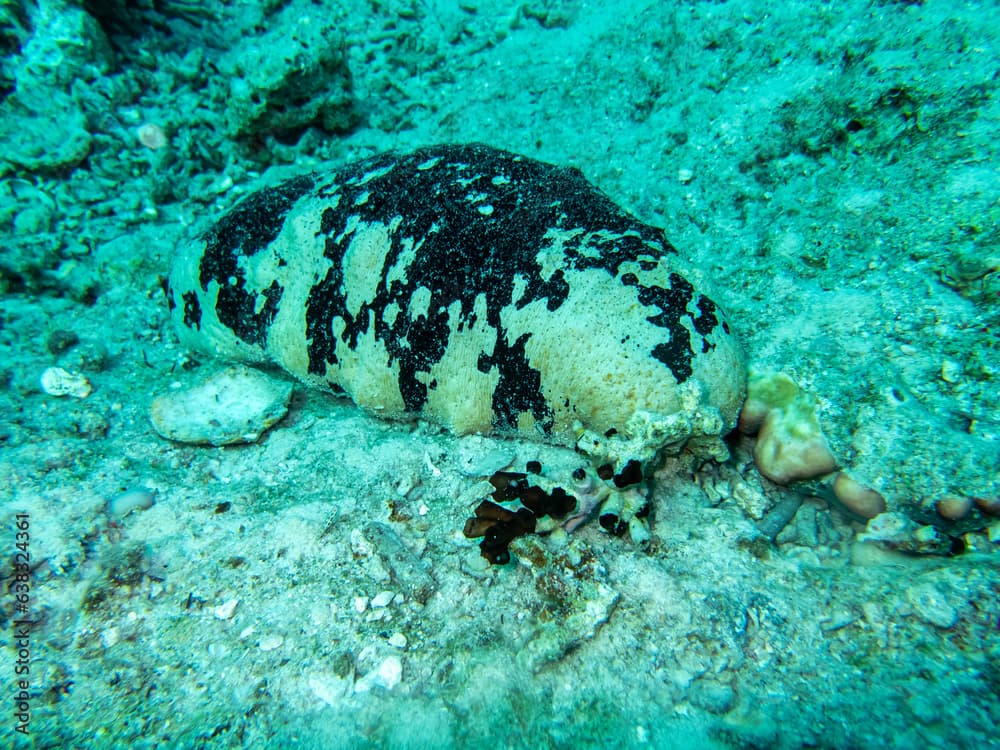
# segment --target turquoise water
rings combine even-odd
[[[0,504],[5,528],[1,628],[5,739],[12,747],[369,747],[940,748],[993,746],[1000,714],[998,319],[1000,268],[997,72],[1000,13],[993,2],[571,2],[203,3],[11,2],[0,7]],[[575,170],[643,225],[663,228],[686,279],[723,311],[753,373],[785,373],[753,428],[677,406],[689,421],[675,442],[639,436],[634,422],[578,453],[522,422],[514,439],[447,420],[386,421],[396,380],[389,352],[365,350],[351,402],[267,368],[256,376],[179,342],[163,287],[180,252],[253,191],[310,172],[327,175],[378,153],[476,142]],[[558,343],[553,366],[573,396],[597,372],[607,384],[580,395],[596,404],[649,403],[647,381],[592,344],[611,329],[622,342],[659,311],[599,296],[556,323],[551,289],[525,333]],[[512,533],[508,555],[484,555],[471,528],[499,470],[526,475],[549,498],[565,487],[578,503],[569,521],[539,515],[536,533]],[[478,384],[491,370],[476,356],[456,357],[457,384],[434,407],[464,417],[469,403],[545,421],[545,388],[533,412],[519,401],[542,366],[527,344],[525,376],[500,391]],[[302,207],[287,225],[237,226],[236,233],[315,237],[321,219]],[[347,300],[379,280],[378,239],[357,255]],[[420,291],[378,311],[383,323],[436,312]],[[707,320],[686,306],[668,342]],[[642,480],[626,479],[627,458],[641,454]],[[268,308],[260,294],[241,311],[246,319]],[[435,386],[418,366],[411,383]],[[306,306],[285,290],[286,310]],[[389,203],[391,186],[366,197]]]

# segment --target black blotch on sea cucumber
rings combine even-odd
[[[473,365],[498,380],[492,394],[493,428],[500,432],[523,432],[526,424],[533,423],[541,435],[551,435],[557,417],[528,354],[534,332],[509,332],[500,321],[505,312],[540,303],[550,312],[559,309],[570,295],[569,274],[593,269],[634,287],[641,303],[655,309],[648,321],[665,329],[664,340],[647,353],[665,366],[680,384],[691,377],[695,347],[705,352],[714,347],[706,338],[719,323],[714,306],[677,273],[669,274],[669,288],[641,285],[635,273],[620,273],[623,265],[654,272],[665,255],[677,253],[660,229],[637,221],[587,180],[578,169],[557,166],[479,144],[433,146],[405,154],[383,153],[324,174],[307,174],[250,195],[201,236],[205,246],[198,270],[199,287],[207,292],[213,280],[220,287],[214,303],[218,320],[244,342],[264,347],[286,291],[276,280],[264,288],[248,288],[245,260],[270,247],[287,227],[289,212],[305,197],[305,210],[319,215],[316,240],[329,263],[322,277],[311,283],[304,305],[307,373],[323,377],[350,352],[376,343],[385,354],[384,366],[396,373],[399,393],[406,412],[421,414],[436,383],[427,376],[446,355],[454,332],[478,328],[489,336]],[[346,289],[345,254],[359,252],[372,286],[362,290]],[[561,261],[556,267],[544,267],[538,251],[553,247],[557,235]],[[426,313],[411,316],[407,309],[416,294],[426,301]],[[185,309],[184,325],[200,327],[200,309]],[[364,231],[383,232],[374,244],[356,244]],[[563,395],[559,402],[576,412],[576,405]],[[275,263],[284,268],[289,262],[278,252]]]
[[[206,292],[212,280],[220,286],[215,306],[218,320],[243,341],[261,346],[266,339],[267,330],[277,312],[278,305],[283,289],[274,281],[264,292],[265,304],[258,310],[257,293],[246,291],[245,271],[240,266],[240,258],[255,255],[270,244],[281,232],[285,217],[296,201],[314,187],[315,175],[306,174],[251,194],[201,236],[206,246],[199,269],[199,284]]]
[[[485,297],[486,324],[496,333],[495,342],[476,362],[481,372],[496,367],[499,378],[493,404],[497,429],[516,430],[521,413],[530,413],[543,433],[550,432],[554,416],[541,391],[540,375],[530,365],[524,352],[529,333],[510,341],[500,321],[501,311],[513,303],[510,279],[520,276],[526,284],[514,307],[519,309],[540,300],[550,312],[562,306],[570,291],[562,268],[544,276],[535,254],[551,230],[600,229],[614,239],[596,240],[601,253],[579,253],[583,232],[571,236],[564,248],[567,268],[597,268],[613,275],[621,263],[654,253],[676,252],[658,229],[639,223],[591,185],[577,169],[550,165],[477,144],[425,148],[409,154],[384,154],[347,166],[322,181],[315,196],[331,202],[322,212],[320,232],[333,267],[313,288],[306,305],[309,373],[319,374],[338,362],[338,345],[356,349],[360,336],[370,336],[383,343],[388,355],[387,367],[398,366],[400,394],[408,411],[420,412],[427,401],[426,373],[445,356],[451,331],[447,311],[458,302],[457,331],[476,324],[475,304],[479,294]],[[342,260],[359,226],[393,226],[374,290],[355,312],[347,311],[343,296]],[[408,314],[384,315],[391,304],[404,312],[417,289],[429,292],[428,314],[412,319]],[[337,339],[329,325],[335,317],[345,321]],[[415,242],[421,251],[401,261]],[[387,273],[404,263],[405,276]]]

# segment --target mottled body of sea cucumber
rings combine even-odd
[[[684,415],[691,435],[731,430],[744,395],[745,373],[739,346],[718,306],[695,288],[662,231],[639,222],[589,183],[577,169],[559,167],[480,144],[434,146],[407,153],[386,153],[328,171],[305,174],[250,194],[182,250],[169,279],[168,298],[183,343],[234,360],[276,363],[309,385],[350,396],[361,408],[387,418],[424,418],[458,433],[494,433],[574,446],[585,431],[600,436],[634,432],[637,413],[653,434],[657,418],[674,425],[662,441],[676,443],[685,436],[674,417]]]

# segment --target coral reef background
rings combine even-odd
[[[30,514],[33,605],[31,730],[39,746],[308,747],[578,746],[725,747],[988,746],[1000,721],[1000,529],[984,508],[1000,494],[1000,193],[999,10],[989,2],[702,2],[374,3],[13,0],[0,5],[0,508],[4,522],[4,579],[11,578],[14,514]],[[256,444],[218,449],[173,444],[155,435],[147,418],[152,398],[219,365],[192,359],[175,343],[160,286],[177,242],[265,180],[387,149],[477,140],[580,170],[614,200],[665,233],[703,275],[741,333],[753,367],[785,371],[814,398],[832,452],[914,532],[864,542],[865,524],[819,492],[775,486],[754,471],[749,438],[734,440],[732,461],[690,474],[667,462],[656,485],[652,543],[641,550],[588,524],[570,534],[517,539],[511,565],[490,569],[460,529],[483,494],[482,477],[509,463],[563,460],[543,447],[375,422],[346,402],[295,389],[289,416]],[[0,668],[14,673],[13,602],[4,586]],[[935,510],[939,500],[958,497],[985,501],[953,520]],[[788,506],[795,515],[771,535],[757,527]],[[58,387],[40,383],[53,366]],[[919,528],[937,535],[923,548]]]

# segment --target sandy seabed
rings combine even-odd
[[[958,521],[943,520],[933,507],[943,497],[995,499],[1000,491],[1000,354],[999,10],[989,2],[634,2],[438,3],[205,5],[166,0],[160,3],[13,2],[0,9],[0,228],[0,506],[4,521],[2,624],[3,737],[19,747],[473,747],[943,748],[992,746],[1000,718],[1000,560],[998,520],[976,509]],[[565,460],[552,448],[377,421],[347,402],[296,387],[288,416],[253,445],[219,448],[171,444],[152,431],[150,400],[223,366],[183,351],[171,329],[160,285],[177,244],[260,183],[329,161],[341,163],[383,150],[475,140],[580,170],[641,220],[663,227],[740,331],[752,367],[785,371],[817,399],[823,429],[842,464],[917,527],[934,527],[941,544],[894,549],[860,540],[866,524],[808,488],[779,488],[756,474],[746,437],[733,441],[731,461],[679,473],[668,460],[653,484],[652,541],[642,549],[589,523],[572,533],[518,539],[507,566],[488,566],[461,527],[483,495],[482,468]],[[756,525],[769,509],[796,495],[803,504],[773,544]],[[91,386],[60,398],[39,385],[50,366],[83,375]],[[122,518],[107,506],[138,487],[154,501]],[[18,552],[30,553],[28,611],[18,610]],[[17,680],[27,678],[28,735],[19,732]]]

